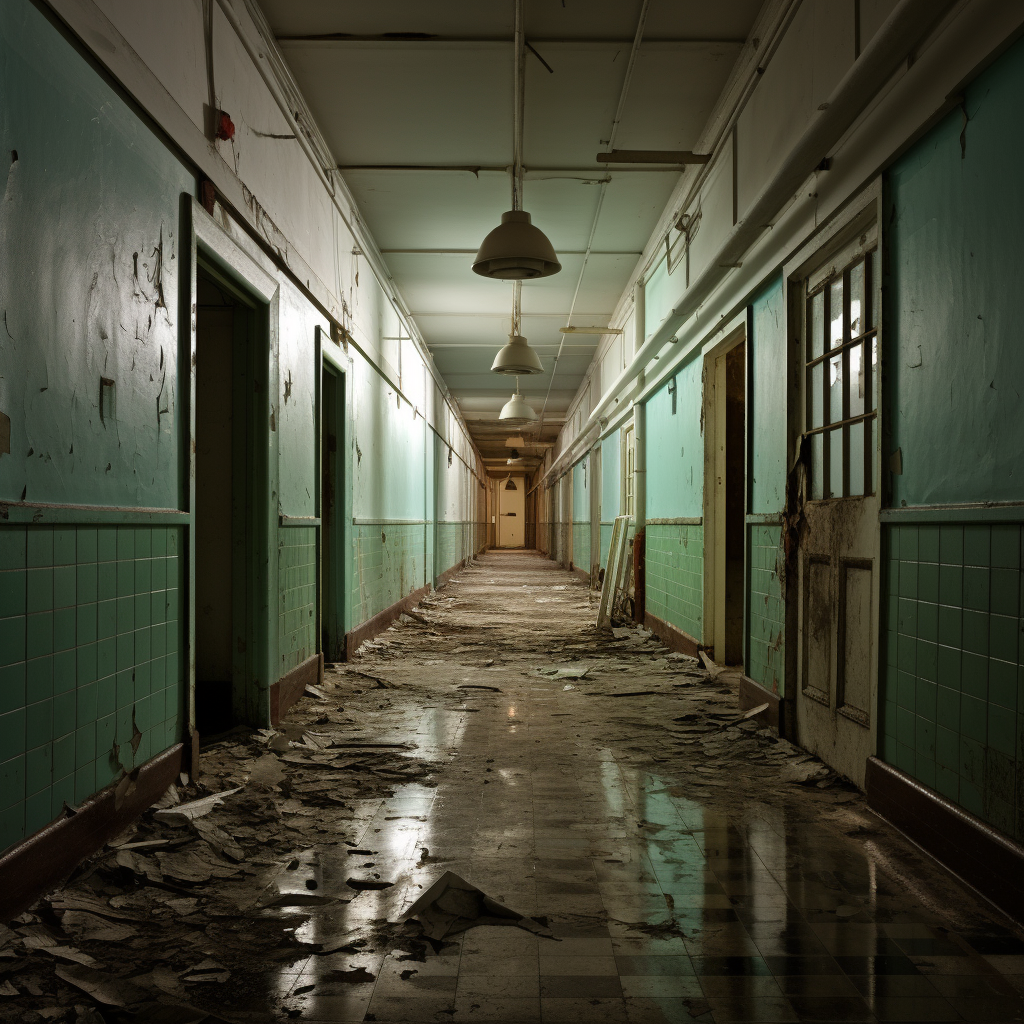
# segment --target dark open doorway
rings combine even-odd
[[[202,264],[197,268],[195,458],[195,627],[196,727],[201,736],[218,733],[248,718],[247,697],[252,656],[250,627],[254,589],[252,572],[256,517],[259,513],[258,448],[254,419],[255,393],[261,385],[256,354],[256,305],[216,271]]]
[[[345,580],[344,571],[344,376],[325,362],[322,375],[321,456],[321,606],[322,646],[325,662],[343,661],[345,646],[344,601]]]

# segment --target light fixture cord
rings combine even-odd
[[[524,0],[514,0],[514,101],[512,191],[512,208],[517,211],[522,209],[523,173],[523,147],[525,100],[525,65]]]
[[[516,280],[513,285],[513,305],[511,321],[511,332],[510,337],[521,335],[521,291],[522,285],[521,281]]]

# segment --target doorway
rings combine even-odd
[[[257,515],[261,509],[254,390],[260,386],[256,359],[256,305],[217,271],[200,261],[197,273],[195,407],[195,553],[195,724],[200,735],[216,734],[249,719],[248,686],[253,649],[251,625],[255,591],[251,568],[254,558]]]
[[[705,492],[705,578],[708,583],[705,601],[705,621],[712,627],[704,633],[712,646],[715,661],[722,665],[739,666],[743,664],[746,480],[745,423],[746,359],[745,336],[741,333],[707,357],[705,365],[705,419],[706,429],[705,452],[706,487]]]
[[[525,543],[525,478],[521,476],[515,477],[510,476],[505,480],[498,483],[498,546],[502,548],[523,548]]]
[[[324,361],[322,380],[321,451],[321,583],[322,603],[321,612],[322,646],[326,662],[344,661],[345,641],[344,604],[344,414],[344,376]]]

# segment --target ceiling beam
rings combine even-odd
[[[478,249],[444,248],[383,248],[379,250],[382,254],[437,255],[473,255],[477,254]],[[638,257],[643,253],[635,250],[590,250],[590,256],[634,256]],[[587,255],[586,250],[557,250],[557,254],[567,256]]]
[[[471,38],[420,33],[353,34],[338,32],[334,33],[284,35],[275,36],[279,43],[296,42],[365,43],[383,43],[398,46],[413,44],[448,44],[455,43],[470,46],[480,44],[514,44],[510,36],[483,36]],[[644,43],[662,46],[723,45],[742,46],[746,42],[745,38],[735,37],[704,38],[697,37],[645,38]],[[552,45],[580,45],[632,46],[634,38],[607,38],[591,37],[561,38],[535,38],[529,41],[533,46]]]
[[[509,319],[509,313],[484,311],[480,312],[453,311],[414,311],[409,314],[414,317],[448,317],[471,318],[492,318]],[[587,318],[608,317],[611,313],[589,312],[575,312],[571,314],[567,312],[522,312],[522,318],[550,318],[554,319],[565,318],[571,315],[578,318]]]
[[[403,164],[337,164],[338,170],[343,172],[354,171],[452,172],[470,173],[477,175],[484,173],[508,174],[511,170],[508,166],[492,165]],[[679,161],[677,166],[664,166],[665,161],[660,161],[661,165],[650,167],[554,167],[534,167],[524,168],[524,174],[559,174],[572,175],[585,173],[590,174],[600,174],[606,176],[625,173],[680,173],[690,161]]]

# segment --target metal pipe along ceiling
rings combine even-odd
[[[596,405],[577,436],[582,437],[592,428],[617,394],[641,372],[667,342],[698,309],[743,257],[832,148],[836,145],[912,51],[933,30],[957,0],[902,0],[831,94],[823,110],[797,141],[780,167],[704,269],[686,291],[681,302],[640,349]],[[548,469],[545,478],[565,463],[574,445]]]
[[[643,0],[635,34],[606,148],[606,152],[611,152],[614,146],[643,35],[650,0]],[[566,322],[566,326],[571,326],[571,321],[591,252],[607,190],[608,180],[601,182],[592,225],[575,290]],[[545,413],[559,360],[562,354],[565,342],[564,333],[560,339],[543,405],[538,418],[538,432],[543,428]]]

